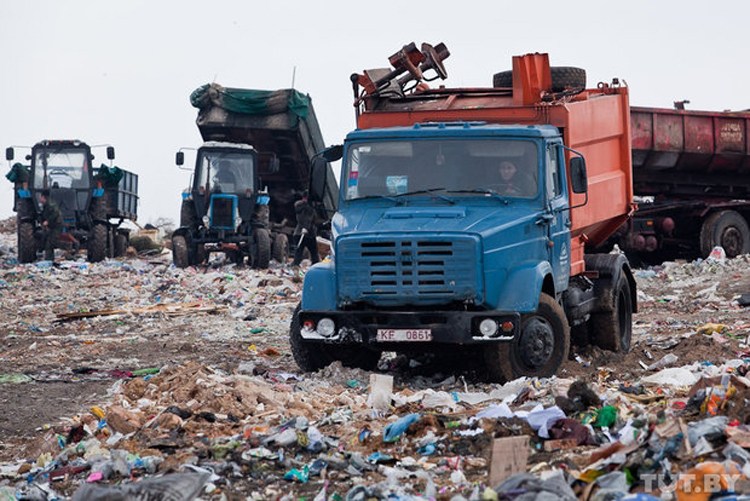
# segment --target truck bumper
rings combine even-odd
[[[375,349],[396,351],[411,347],[435,345],[475,345],[511,341],[520,331],[521,315],[515,312],[483,311],[396,311],[301,311],[299,315],[302,338],[306,340],[334,344],[365,344]],[[430,341],[378,341],[378,330],[422,330],[429,329]],[[491,319],[497,324],[497,334],[484,337],[480,331],[480,323],[486,319]],[[317,329],[318,323],[325,318],[333,320],[335,327],[333,334],[329,336],[322,336]]]

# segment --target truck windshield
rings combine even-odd
[[[440,139],[405,140],[358,142],[350,144],[345,162],[346,200],[368,197],[386,197],[438,189],[459,196],[474,196],[495,193],[506,197],[534,198],[538,190],[538,173],[537,146],[533,141],[520,139],[515,140],[501,139],[451,140]]]
[[[254,182],[255,156],[252,151],[225,151],[207,150],[199,153],[195,179],[195,188],[201,191],[209,190],[218,193],[244,194],[249,190],[254,190],[255,186]]]
[[[79,148],[62,148],[44,148],[36,149],[33,154],[32,165],[34,172],[33,187],[37,189],[58,188],[89,189],[90,185],[89,174],[89,163],[87,157],[86,150]]]

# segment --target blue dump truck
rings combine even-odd
[[[172,239],[174,262],[178,268],[203,263],[211,252],[222,252],[237,264],[246,263],[257,268],[267,268],[272,257],[283,264],[289,255],[295,223],[294,201],[308,188],[311,159],[325,147],[310,97],[293,89],[267,90],[229,88],[213,83],[199,87],[191,94],[191,102],[198,110],[196,123],[205,142],[197,151],[190,187],[183,192],[180,226],[174,233]],[[327,222],[335,211],[336,183],[333,176],[329,174],[324,196],[316,205],[320,225]],[[175,162],[180,166],[185,163],[184,152],[178,151]]]
[[[531,54],[513,58],[513,74],[506,86],[462,89],[428,88],[426,75],[446,76],[442,61],[449,54],[443,45],[409,45],[389,58],[393,68],[376,69],[353,75],[358,129],[348,134],[342,147],[330,147],[322,156],[328,160],[342,158],[338,211],[332,220],[333,259],[313,266],[305,276],[302,299],[291,320],[290,345],[299,368],[312,372],[338,359],[346,365],[373,368],[383,351],[414,352],[463,350],[484,363],[488,380],[502,381],[524,376],[552,376],[568,356],[571,341],[594,344],[612,351],[629,351],[636,298],[635,280],[624,255],[588,253],[604,241],[634,212],[627,89],[615,82],[586,90],[583,69],[549,66],[547,54]],[[313,165],[310,197],[322,197],[326,171]]]
[[[89,145],[79,140],[43,140],[31,147],[31,154],[25,157],[29,164],[14,163],[6,177],[14,184],[14,209],[17,216],[18,258],[21,263],[33,262],[42,249],[40,241],[41,225],[40,193],[48,189],[50,199],[56,203],[60,210],[62,218],[61,234],[54,246],[76,250],[86,248],[88,261],[97,262],[109,257],[123,256],[129,243],[129,230],[121,226],[124,220],[137,220],[138,190],[138,176],[131,172],[103,164],[98,167],[93,166],[94,156]],[[8,147],[6,151],[6,160],[11,161],[15,158],[15,147]],[[105,151],[109,160],[115,159],[114,147],[108,146]]]

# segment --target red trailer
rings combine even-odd
[[[637,216],[619,231],[616,240],[622,249],[638,254],[647,261],[680,257],[706,257],[715,246],[722,246],[729,257],[750,252],[750,230],[748,224],[750,213],[750,112],[714,112],[636,107],[630,107],[631,123],[634,193],[640,198]]]

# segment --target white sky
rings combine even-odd
[[[618,3],[597,1],[394,1],[204,1],[0,0],[0,146],[31,145],[42,139],[80,139],[92,144],[110,143],[117,148],[115,164],[140,175],[139,223],[144,224],[161,216],[179,220],[180,191],[188,184],[189,174],[174,166],[174,153],[179,147],[200,145],[200,136],[194,122],[198,111],[189,104],[189,94],[200,85],[213,81],[228,87],[275,89],[290,87],[295,66],[295,88],[311,96],[326,144],[338,143],[354,125],[350,73],[387,66],[387,57],[409,42],[445,43],[452,53],[446,64],[449,86],[491,86],[493,72],[510,69],[511,56],[532,52],[549,52],[552,65],[585,67],[590,87],[618,76],[630,85],[632,105],[670,107],[675,100],[690,99],[689,109],[717,110],[750,108],[747,96],[750,68],[746,61],[750,1],[640,0]],[[0,182],[0,218],[12,215],[12,185],[3,178]],[[97,165],[106,159],[102,149],[95,160]],[[27,152],[16,151],[17,160]],[[3,162],[2,175],[9,165]]]

